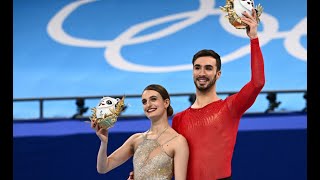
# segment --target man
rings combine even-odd
[[[260,48],[257,30],[258,23],[256,19],[257,15],[255,9],[251,15],[244,11],[241,20],[248,25],[246,29],[247,34],[250,39],[251,51],[251,80],[238,92],[230,96],[223,100],[218,97],[216,90],[216,81],[221,77],[221,60],[219,55],[215,51],[203,49],[195,54],[192,61],[193,65],[193,77],[196,88],[196,99],[192,106],[174,116],[172,122],[172,127],[187,139],[189,146],[189,157],[187,177],[188,180],[231,180],[231,164],[239,123],[242,116],[253,104],[261,91],[265,83],[263,55]],[[130,173],[128,180],[133,179],[133,173]]]
[[[220,99],[216,92],[216,81],[221,77],[221,63],[220,56],[215,52],[211,50],[202,50],[196,53],[193,58],[193,77],[196,88],[196,98],[192,106],[174,116],[172,122],[172,127],[186,138],[188,142],[190,155],[188,165],[188,171],[187,180],[231,180],[231,164],[239,123],[242,116],[253,104],[256,98],[261,91],[265,83],[264,68],[264,64],[257,33],[257,28],[258,24],[256,20],[257,13],[253,10],[252,16],[245,12],[244,17],[240,19],[247,24],[247,34],[250,39],[251,51],[251,80],[238,92],[228,97],[224,100]]]

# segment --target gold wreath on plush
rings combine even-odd
[[[226,19],[227,17],[229,21],[235,28],[240,29],[245,29],[247,26],[248,25],[243,22],[242,22],[240,18],[244,15],[241,14],[245,11],[246,11],[250,14],[252,14],[252,10],[253,8],[256,10],[257,14],[257,21],[259,24],[260,20],[260,17],[263,11],[263,8],[259,3],[258,6],[254,7],[254,1],[252,0],[226,0],[226,5],[222,7],[220,7],[222,11],[227,12]]]
[[[124,102],[125,97],[123,95],[122,99],[109,97],[104,97],[102,98],[97,106],[91,109],[92,110],[92,114],[90,118],[91,121],[97,124],[100,128],[107,129],[113,127],[124,108],[125,105]]]

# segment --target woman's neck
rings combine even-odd
[[[168,120],[167,116],[166,118],[162,118],[157,121],[151,121],[151,126],[149,130],[149,132],[151,132],[157,134],[161,132],[165,129],[169,127],[170,126]]]

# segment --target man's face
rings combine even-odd
[[[199,57],[199,58],[195,60],[193,67],[193,75],[194,83],[196,87],[199,91],[206,91],[210,89],[214,86],[216,81],[220,76],[221,72],[219,70],[217,73],[216,59],[210,56],[205,56],[203,57]]]

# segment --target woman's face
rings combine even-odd
[[[156,91],[152,90],[145,90],[142,94],[142,103],[144,112],[146,116],[150,119],[158,117],[162,117],[163,115],[167,116],[166,113],[166,109],[168,106],[169,105],[168,100],[164,101],[160,94]]]

